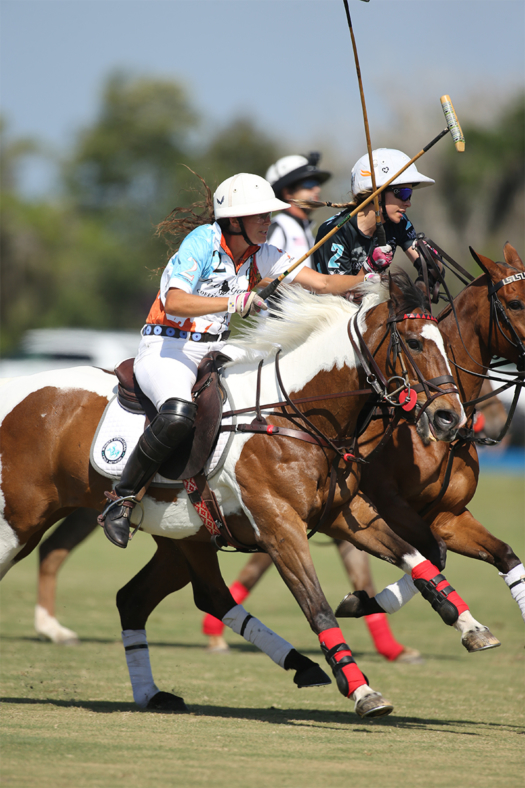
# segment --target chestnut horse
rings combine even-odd
[[[424,550],[421,540],[428,534],[443,541],[450,551],[492,564],[503,577],[525,620],[525,568],[510,546],[491,534],[466,508],[476,490],[479,473],[479,464],[473,434],[452,444],[429,442],[425,446],[409,425],[401,424],[374,463],[363,468],[360,487],[373,501],[382,516],[388,515],[389,525],[406,540]],[[484,272],[461,292],[454,300],[457,322],[451,306],[446,307],[438,317],[440,328],[447,342],[457,384],[464,404],[478,398],[492,357],[501,357],[525,369],[525,269],[517,251],[507,243],[504,249],[505,262],[496,263],[483,256],[475,256]],[[338,616],[358,616],[380,611],[395,612],[417,592],[403,576],[400,587],[394,584],[378,595],[372,603],[360,592],[347,596],[336,612]],[[466,411],[470,422],[475,406],[466,404]],[[382,428],[376,424],[365,436],[378,432]],[[401,456],[414,458],[411,463],[398,461]],[[451,478],[439,500],[446,476]]]
[[[234,407],[255,409],[256,361],[266,357],[261,376],[260,403],[276,403],[288,388],[296,400],[315,399],[316,406],[298,405],[305,418],[308,413],[313,430],[324,434],[323,442],[303,442],[294,437],[235,434],[223,466],[210,482],[236,539],[268,551],[319,640],[342,693],[353,700],[359,716],[377,716],[391,712],[392,705],[371,688],[353,659],[317,579],[308,547],[307,530],[318,522],[330,492],[330,468],[334,466],[337,482],[328,517],[345,539],[427,582],[438,570],[416,550],[394,534],[363,495],[358,493],[359,465],[343,463],[334,444],[352,434],[362,405],[369,395],[349,396],[349,392],[363,391],[373,378],[363,358],[352,349],[362,339],[375,352],[375,373],[393,375],[385,385],[390,399],[404,392],[409,403],[417,387],[415,412],[426,413],[417,430],[450,441],[466,418],[456,391],[450,388],[450,370],[439,331],[429,318],[421,294],[404,274],[390,278],[390,293],[381,285],[365,285],[365,297],[360,307],[336,297],[313,295],[291,287],[279,319],[258,320],[236,347],[246,355],[225,371],[224,382]],[[107,481],[89,466],[89,451],[100,417],[115,391],[116,377],[100,369],[78,368],[19,379],[2,387],[4,402],[0,434],[2,450],[2,523],[0,527],[0,566],[3,573],[32,550],[50,525],[79,507],[102,509]],[[152,561],[118,595],[126,653],[136,701],[144,707],[185,708],[181,699],[164,699],[153,683],[141,619],[168,593],[192,582],[196,606],[222,620],[271,656],[281,667],[297,670],[295,681],[301,686],[324,682],[321,670],[236,604],[221,576],[215,547],[185,494],[151,488],[143,500],[145,513],[142,529],[159,541],[168,536],[171,542],[161,558],[162,576],[146,600],[134,591],[149,574]],[[456,592],[446,604],[456,613],[469,610]],[[284,427],[291,422],[280,407],[271,422]],[[284,385],[277,382],[276,343],[282,351],[281,372]]]

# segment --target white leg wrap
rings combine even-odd
[[[73,631],[61,625],[57,619],[49,614],[47,610],[40,605],[36,605],[35,610],[34,626],[36,631],[41,639],[46,639],[58,644],[77,644],[79,641],[78,635]]]
[[[418,593],[418,591],[412,579],[409,575],[405,574],[400,580],[386,587],[386,588],[374,597],[377,602],[386,613],[391,614],[396,612]]]
[[[151,669],[149,654],[149,650],[145,630],[126,630],[122,632],[122,638],[125,650],[127,664],[133,692],[133,697],[136,704],[141,708],[145,708],[150,699],[159,691],[154,682]]]
[[[264,625],[261,621],[249,614],[242,605],[236,605],[222,619],[223,623],[232,629],[235,633],[240,635],[264,652],[276,663],[283,668],[287,654],[293,649],[293,646]]]
[[[499,573],[504,579],[511,592],[512,596],[519,606],[522,616],[525,621],[525,568],[523,564],[519,564],[507,573],[508,574]]]

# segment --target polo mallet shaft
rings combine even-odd
[[[372,191],[375,192],[377,188],[373,160],[371,140],[363,86],[361,73],[355,37],[354,33],[348,4],[348,0],[343,0],[345,8],[352,44],[360,94],[367,146],[372,184]],[[374,199],[374,206],[376,221],[376,234],[378,245],[382,246],[386,244],[386,234],[381,219],[378,196],[376,195]]]
[[[448,133],[452,135],[458,152],[463,152],[465,148],[465,139],[451,101],[448,96],[442,96],[441,101],[447,124],[447,128],[443,129],[436,137],[423,148],[383,185],[377,189],[351,212],[343,215],[337,225],[333,228],[305,254],[291,265],[288,269],[267,285],[259,294],[262,299],[266,299],[272,295],[284,278],[319,248],[358,212],[382,192],[410,166],[429,150]]]

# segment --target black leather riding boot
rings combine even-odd
[[[197,407],[194,403],[174,398],[166,401],[161,407],[159,412],[140,438],[129,458],[123,472],[122,477],[115,487],[115,492],[118,497],[114,505],[106,509],[99,521],[103,521],[105,535],[115,545],[124,548],[128,545],[131,513],[136,503],[135,498],[143,487],[149,483],[164,460],[168,458],[176,447],[187,437],[194,425]],[[120,504],[120,498],[130,498]]]

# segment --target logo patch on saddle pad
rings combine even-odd
[[[119,436],[110,440],[102,447],[101,454],[103,460],[110,464],[114,464],[123,459],[126,453],[127,445],[125,440]]]
[[[117,481],[121,476],[126,463],[145,427],[145,418],[144,414],[130,412],[121,407],[115,396],[108,404],[99,424],[91,446],[90,461],[93,468],[104,477]],[[211,477],[220,467],[227,445],[234,433],[228,432],[220,433],[214,451],[206,466],[206,474]],[[182,487],[182,483],[168,479],[158,473],[153,480],[154,486]],[[232,424],[232,417],[224,420],[224,424]],[[224,405],[227,411],[229,407],[227,400]]]

